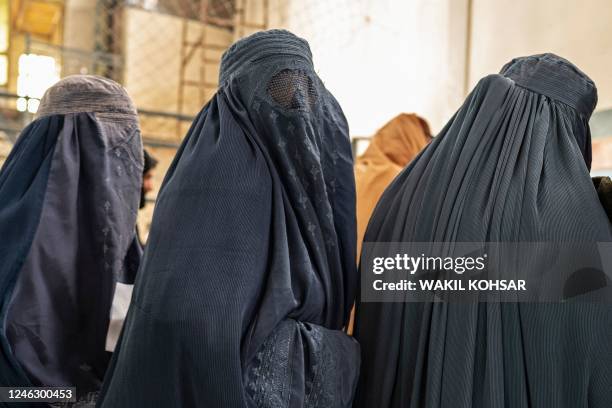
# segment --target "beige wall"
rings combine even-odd
[[[87,51],[93,51],[95,38],[94,36],[96,9],[96,0],[67,0],[65,4],[63,43],[65,47]]]
[[[9,154],[12,147],[12,145],[8,139],[4,132],[0,132],[0,168],[4,163]]]
[[[470,82],[472,86],[483,76],[489,73],[498,72],[502,65],[514,57],[536,53],[553,52],[572,61],[595,81],[599,91],[599,109],[612,108],[612,2],[607,0],[473,0],[473,4],[471,60],[469,74]]]
[[[612,5],[610,0],[383,0],[372,2],[361,0],[312,1],[286,0],[287,9],[278,14],[284,17],[284,26],[309,40],[315,56],[315,64],[327,86],[338,98],[349,120],[352,136],[368,136],[399,112],[416,112],[426,117],[431,123],[434,132],[440,130],[478,80],[488,74],[498,72],[502,65],[513,57],[550,51],[570,59],[594,79],[599,89],[599,109],[612,107]],[[468,20],[472,28],[468,32]]]
[[[338,99],[348,119],[352,136],[369,136],[393,117],[402,112],[415,112],[427,118],[436,132],[460,105],[464,95],[464,78],[467,11],[467,0],[383,0],[374,2],[343,0],[332,2],[321,0],[307,2],[290,0],[286,26],[309,41],[314,54],[315,66],[326,85]]]

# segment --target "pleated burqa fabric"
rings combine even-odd
[[[358,254],[360,253],[361,243],[370,217],[376,205],[382,194],[392,181],[403,169],[431,140],[431,134],[427,122],[422,118],[414,114],[408,114],[404,113],[397,116],[382,127],[371,139],[366,151],[355,160],[355,175],[357,202],[357,242]]]
[[[590,136],[588,120],[596,104],[596,88],[592,81],[568,61],[550,53],[515,59],[504,67],[499,75],[488,75],[480,81],[459,110],[432,143],[397,177],[378,203],[365,236],[365,242],[605,242],[612,240],[610,225],[589,176],[590,156]],[[612,393],[612,309],[609,304],[584,302],[578,303],[370,303],[362,302],[357,305],[356,336],[362,347],[362,369],[354,407],[381,408],[456,408],[547,407],[554,408],[609,407]]]
[[[115,82],[99,77],[78,75],[65,78],[49,89],[41,101],[37,117],[21,134],[0,173],[0,266],[1,328],[0,383],[4,386],[76,386],[78,394],[96,391],[101,386],[109,359],[104,347],[115,283],[127,274],[133,274],[139,263],[138,249],[135,245],[135,226],[142,173],[142,147],[135,108],[125,90]]]
[[[255,34],[234,44],[223,56],[220,71],[220,88],[194,121],[165,178],[158,197],[147,246],[123,332],[98,406],[105,408],[138,407],[350,407],[358,375],[359,351],[357,343],[342,332],[356,292],[357,273],[355,263],[355,198],[352,157],[347,124],[340,107],[315,74],[308,43],[286,31],[274,30]]]

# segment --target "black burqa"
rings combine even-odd
[[[358,343],[340,331],[346,323],[356,291],[355,243],[356,239],[355,196],[351,150],[347,124],[340,107],[315,74],[308,43],[286,31],[274,30],[255,34],[232,45],[221,61],[220,88],[194,121],[165,178],[158,197],[147,246],[122,335],[98,405],[105,408],[138,407],[350,407],[357,378],[359,359]]]
[[[459,110],[436,138],[396,179],[383,195],[370,222],[365,238],[369,242],[595,242],[612,241],[610,226],[589,176],[591,153],[588,120],[596,104],[596,89],[592,81],[568,61],[551,54],[517,58],[505,66],[499,75],[489,75],[481,80]],[[362,303],[357,308],[355,335],[362,347],[362,368],[355,404],[357,408],[442,407],[447,408],[552,407],[556,408],[609,407],[612,400],[612,311],[611,305],[584,302],[571,304],[487,303]]]
[[[36,119],[24,129],[0,172],[0,311],[2,324],[0,334],[0,386],[76,386],[79,394],[95,391],[101,386],[109,358],[104,348],[115,282],[138,267],[139,255],[134,251],[135,227],[142,174],[142,148],[135,109],[124,89],[112,81],[94,76],[70,76],[51,87],[42,99]]]

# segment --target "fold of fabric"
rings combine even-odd
[[[198,115],[168,171],[159,194],[141,269],[138,274],[130,309],[98,406],[107,408],[134,407],[350,407],[357,378],[359,358],[357,343],[340,331],[346,323],[355,294],[357,279],[355,263],[355,198],[352,157],[347,124],[340,107],[315,74],[308,43],[286,31],[274,30],[254,34],[232,45],[222,58],[220,89]],[[265,376],[264,372],[285,373]],[[335,360],[326,361],[331,353]]]
[[[590,150],[589,117],[597,99],[593,82],[569,62],[551,53],[512,60],[499,75],[489,75],[481,80],[458,111],[432,143],[396,178],[378,203],[365,236],[365,242],[562,242],[591,243],[612,241],[610,225],[589,176]],[[608,340],[612,334],[612,315],[609,304],[584,302],[559,304],[503,303],[362,303],[357,306],[355,335],[362,347],[362,369],[355,404],[359,408],[413,408],[608,407],[612,388],[612,349]]]
[[[391,182],[431,140],[431,134],[427,122],[422,118],[414,114],[400,114],[383,126],[371,139],[367,149],[355,162],[355,173],[357,204],[357,254],[360,254],[361,244],[370,217],[381,195]]]
[[[119,85],[103,78],[87,76],[72,76],[61,81],[47,92],[41,102],[41,111],[36,120],[24,129],[0,173],[0,263],[1,331],[0,383],[4,386],[76,386],[80,395],[99,389],[109,360],[104,348],[115,284],[139,264],[138,254],[128,250],[135,245],[135,224],[139,198],[142,168],[142,147],[136,114],[124,89]],[[87,95],[88,105],[74,104],[82,95],[83,89],[99,92]]]

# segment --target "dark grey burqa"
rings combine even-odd
[[[365,242],[591,242],[612,241],[610,226],[589,176],[590,156],[590,136],[588,120],[596,104],[596,89],[592,81],[568,61],[550,53],[515,59],[504,67],[499,75],[489,75],[481,80],[460,109],[435,139],[395,180],[380,200],[367,230]],[[362,369],[355,404],[357,408],[420,407],[469,408],[528,407],[611,407],[612,397],[612,305],[585,302],[572,304],[484,303],[359,303],[357,310],[355,335],[362,347]]]
[[[133,246],[142,172],[142,148],[136,112],[125,90],[113,81],[94,76],[71,76],[62,80],[48,90],[41,101],[37,117],[21,134],[0,173],[0,268],[1,326],[0,385],[22,385],[76,386],[80,395],[100,388],[109,359],[104,348],[115,282],[126,273],[132,273],[139,263],[137,248]]]
[[[147,246],[123,332],[98,405],[105,408],[138,407],[350,407],[358,374],[359,354],[357,343],[340,331],[347,321],[356,290],[355,241],[355,197],[351,150],[347,124],[340,107],[315,74],[308,43],[288,32],[276,30],[257,33],[234,44],[222,57],[219,90],[194,121],[165,178],[158,197]]]

